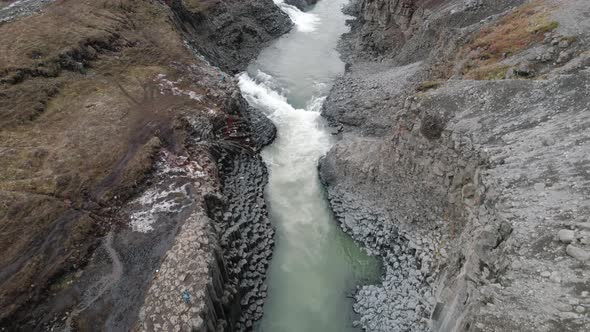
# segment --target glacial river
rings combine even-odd
[[[256,331],[273,332],[357,331],[353,326],[352,296],[357,284],[377,281],[380,273],[379,260],[367,256],[338,226],[332,215],[318,176],[317,160],[330,149],[333,139],[320,115],[321,106],[334,80],[344,72],[344,65],[335,49],[339,38],[348,29],[345,24],[346,17],[340,9],[349,0],[322,0],[311,10],[304,13],[293,7],[274,0],[295,22],[293,30],[262,51],[260,55],[238,79],[242,93],[249,103],[264,112],[278,127],[278,136],[275,142],[262,152],[270,172],[270,178],[266,193],[271,219],[277,231],[275,252],[268,271],[268,295],[264,307],[264,317],[256,326]]]

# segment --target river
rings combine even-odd
[[[358,331],[353,326],[352,296],[357,284],[377,281],[380,274],[380,263],[376,258],[370,257],[359,248],[349,236],[342,232],[331,214],[324,190],[318,178],[317,162],[330,148],[334,140],[320,115],[321,106],[335,79],[345,71],[336,48],[338,40],[348,29],[345,24],[346,17],[340,10],[348,0],[321,0],[313,9],[304,13],[294,7],[275,0],[282,10],[288,14],[295,23],[293,30],[266,48],[238,79],[242,93],[251,105],[263,111],[277,126],[278,136],[274,143],[263,150],[262,154],[271,174],[266,192],[271,220],[276,228],[275,249],[268,273],[268,296],[265,303],[263,319],[256,324],[256,330],[265,332],[346,331]]]

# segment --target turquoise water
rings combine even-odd
[[[263,151],[263,157],[269,168],[270,178],[266,193],[271,219],[277,230],[275,252],[268,271],[268,295],[264,307],[264,317],[256,326],[257,331],[271,332],[306,331],[357,331],[353,326],[352,297],[356,284],[376,281],[380,274],[380,263],[376,258],[368,257],[339,227],[333,217],[318,177],[317,160],[330,149],[333,139],[326,129],[320,115],[321,105],[333,82],[345,69],[335,49],[340,35],[348,30],[345,24],[346,17],[340,9],[349,0],[321,0],[313,9],[305,13],[276,1],[296,24],[292,31],[265,49],[247,71],[239,76],[242,93],[250,103],[268,115],[278,127],[278,137],[274,143]]]

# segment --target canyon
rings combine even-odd
[[[276,287],[291,288],[277,268],[295,260],[285,252],[284,216],[276,212],[281,198],[304,199],[321,211],[321,222],[332,222],[344,232],[336,236],[356,263],[379,260],[382,271],[365,262],[362,277],[335,276],[322,287],[349,287],[347,294],[338,289],[338,299],[355,313],[342,312],[338,323],[353,331],[585,331],[590,329],[590,93],[590,5],[584,0],[354,0],[343,7],[349,29],[337,43],[341,62],[301,60],[324,75],[310,84],[305,79],[280,87],[277,82],[308,71],[273,67],[274,61],[305,59],[305,36],[318,36],[335,1],[207,0],[103,0],[88,2],[72,0],[0,1],[0,251],[0,331],[41,330],[74,331],[242,331],[274,329],[271,315],[287,314],[278,307],[296,297],[277,292]],[[285,137],[293,129],[280,120],[318,129],[299,131],[301,151],[286,150]],[[288,170],[301,171],[300,182],[274,183]],[[337,20],[332,35],[319,40],[328,49],[343,31]],[[295,204],[283,210],[296,217],[308,211]],[[274,99],[265,104],[260,98],[261,88]],[[329,255],[317,270],[340,259]],[[275,68],[274,78],[261,71]],[[295,317],[292,324],[304,322],[306,317]],[[273,114],[273,107],[288,113]]]

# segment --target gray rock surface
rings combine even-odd
[[[575,232],[570,230],[560,230],[558,233],[558,237],[561,242],[569,244],[575,240]]]
[[[590,275],[569,253],[583,259],[588,248],[579,235],[563,237],[571,245],[556,240],[556,234],[563,229],[579,233],[590,212],[588,173],[584,165],[588,162],[589,93],[590,76],[584,57],[590,30],[578,29],[588,22],[565,19],[580,11],[590,11],[588,5],[577,1],[556,7],[553,17],[559,20],[559,28],[550,35],[560,41],[565,31],[581,31],[571,54],[582,54],[564,64],[554,62],[558,55],[552,52],[550,62],[534,61],[534,75],[545,74],[546,80],[507,80],[473,81],[461,77],[434,85],[430,90],[418,92],[416,86],[437,76],[436,67],[464,44],[460,40],[478,33],[484,23],[492,27],[500,13],[522,3],[518,1],[442,1],[418,2],[411,17],[399,17],[400,1],[359,1],[356,7],[359,17],[341,45],[348,63],[346,74],[335,85],[324,106],[323,114],[342,131],[339,141],[321,162],[320,169],[334,213],[343,228],[372,253],[383,257],[386,269],[380,285],[361,287],[357,293],[355,309],[361,316],[358,324],[368,331],[555,331],[581,331],[590,328],[586,311],[578,311],[575,304],[584,302]],[[503,60],[515,67],[516,72],[524,72],[523,59],[551,48],[550,41]]]
[[[585,250],[581,248],[577,247],[573,245],[567,245],[566,250],[567,254],[576,259],[580,261],[585,261],[590,260],[590,251]]]
[[[173,0],[172,5],[181,21],[189,23],[182,25],[186,40],[203,56],[210,62],[226,71],[234,73],[244,70],[250,61],[255,57],[265,44],[275,39],[290,30],[292,23],[287,15],[280,10],[271,0],[242,1],[238,0],[216,2],[213,6],[201,5],[195,0]]]

